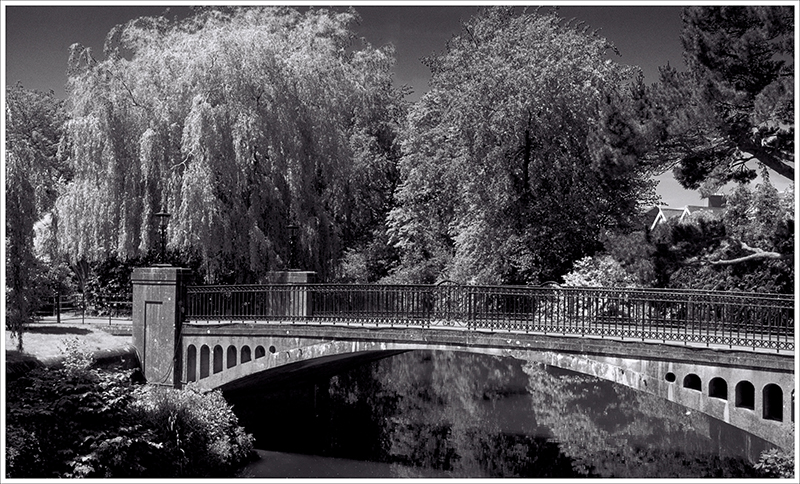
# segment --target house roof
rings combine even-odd
[[[702,211],[710,212],[715,213],[721,213],[719,214],[725,213],[727,207],[707,207],[701,206],[689,205],[685,208],[691,213]]]
[[[699,212],[709,212],[717,214],[721,214],[726,211],[726,207],[712,206],[706,206],[688,205],[682,208],[678,208],[662,206],[654,206],[645,213],[644,218],[645,224],[650,230],[654,229],[656,225],[669,219],[677,217],[682,220],[692,213]]]
[[[677,208],[661,207],[661,213],[663,213],[666,218],[669,218],[677,216],[681,216],[685,213],[683,212],[687,209],[681,208]]]

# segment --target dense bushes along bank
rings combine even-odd
[[[38,478],[105,477],[120,478],[225,477],[233,475],[236,469],[253,456],[252,435],[246,434],[219,391],[203,394],[191,389],[183,390],[132,384],[127,371],[91,369],[91,358],[76,352],[69,354],[62,369],[39,368],[7,385],[6,412],[6,478]]]

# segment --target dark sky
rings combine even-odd
[[[10,4],[5,1],[5,83],[21,82],[25,88],[43,91],[51,90],[63,98],[69,45],[77,42],[92,48],[96,58],[102,59],[102,48],[105,36],[113,26],[141,16],[160,15],[170,6],[168,17],[185,17],[189,12],[190,1],[133,6],[110,6],[114,3],[99,1],[91,6],[74,6],[62,1],[50,6]],[[478,7],[451,2],[443,6],[412,5],[394,6],[375,5],[378,2],[331,2],[343,7],[353,4],[363,19],[356,32],[376,47],[392,42],[396,49],[396,84],[412,86],[414,93],[408,98],[413,101],[427,90],[429,73],[419,58],[444,50],[446,41],[459,31],[460,24],[476,12]],[[677,68],[683,68],[682,51],[679,38],[681,26],[681,6],[658,6],[628,2],[621,6],[559,6],[560,16],[585,22],[618,47],[621,56],[611,55],[617,62],[641,66],[648,82],[654,82],[658,75],[658,67],[668,63]],[[705,204],[696,193],[681,190],[670,174],[661,177],[659,192],[668,205]],[[282,2],[300,7],[302,2]]]
[[[189,12],[188,4],[177,2],[154,6],[103,6],[112,2],[98,2],[97,6],[6,6],[6,82],[13,83],[19,80],[26,88],[46,91],[52,89],[59,97],[63,97],[69,45],[76,42],[92,47],[96,58],[102,58],[102,45],[108,31],[115,25],[140,16],[161,14],[172,4],[168,17],[185,17]],[[356,32],[376,47],[390,42],[395,46],[397,58],[396,82],[414,87],[414,100],[427,89],[428,70],[418,59],[434,52],[442,52],[446,41],[459,31],[460,23],[474,14],[478,7],[458,5],[457,1],[447,6],[374,6],[374,2],[354,3],[363,20]],[[680,25],[680,7],[616,6],[567,7],[560,7],[560,14],[567,19],[573,17],[586,22],[617,46],[622,56],[615,59],[622,63],[641,65],[648,80],[655,80],[658,66],[669,62],[676,66],[682,65],[679,37]]]

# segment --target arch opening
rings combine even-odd
[[[728,392],[727,383],[724,379],[719,377],[715,377],[710,380],[708,389],[709,397],[727,400],[728,396]]]
[[[188,345],[187,349],[186,368],[186,382],[193,382],[197,380],[197,374],[196,376],[197,366],[197,351],[195,345]]]
[[[763,419],[768,420],[783,421],[783,392],[780,386],[770,383],[765,386],[762,391],[762,410],[763,408],[762,417]]]
[[[739,408],[746,408],[751,410],[755,410],[755,390],[753,384],[748,381],[744,380],[738,383],[735,388],[735,406]]]
[[[223,351],[221,345],[215,345],[213,352],[213,373],[218,373],[222,371],[223,363]]]
[[[230,368],[237,365],[237,352],[235,346],[231,345],[227,349],[226,364],[226,368]]]
[[[243,363],[251,361],[251,351],[249,346],[246,345],[241,348],[240,362]]]
[[[255,352],[255,358],[257,359],[265,356],[266,353],[264,347],[260,345],[256,347]]]
[[[702,385],[700,377],[696,374],[690,373],[684,378],[683,383],[683,387],[688,389],[700,391],[702,390]]]
[[[670,383],[674,383],[676,380],[676,376],[674,373],[670,372],[668,372],[665,376],[665,380]]]
[[[209,376],[210,356],[210,348],[206,345],[201,346],[200,367],[200,379],[205,378]]]

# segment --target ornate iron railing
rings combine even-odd
[[[297,284],[287,285],[192,286],[187,288],[186,319],[191,322],[300,322],[308,324],[365,325],[399,327],[448,327],[454,329],[552,334],[699,344],[781,351],[794,351],[794,298],[786,295],[678,290],[539,287],[517,286],[419,285]]]

